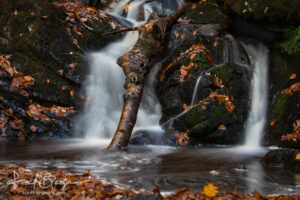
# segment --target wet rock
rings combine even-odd
[[[276,48],[271,49],[270,57],[269,74],[270,74],[269,93],[268,120],[266,125],[265,142],[266,145],[273,145],[290,148],[295,148],[300,149],[300,141],[281,141],[282,136],[293,132],[293,123],[300,118],[300,113],[299,104],[300,100],[299,91],[296,91],[293,95],[282,93],[282,91],[288,88],[299,81],[298,73],[300,75],[299,60],[300,52],[289,55],[280,52],[280,49]],[[297,78],[291,79],[290,78],[292,74],[297,74]]]
[[[71,28],[69,23],[65,20],[67,16],[62,9],[55,6],[51,0],[39,1],[28,0],[13,2],[9,0],[3,0],[0,5],[6,8],[0,14],[0,55],[5,55],[15,69],[24,75],[33,77],[36,83],[26,90],[29,94],[28,99],[19,94],[10,87],[11,78],[2,76],[0,77],[1,87],[0,89],[2,110],[12,108],[16,118],[21,119],[25,127],[26,135],[27,139],[67,137],[71,126],[71,122],[72,114],[68,117],[54,117],[51,121],[35,120],[24,115],[28,108],[30,102],[35,102],[43,106],[50,107],[54,105],[65,107],[74,107],[77,112],[83,105],[84,96],[81,92],[81,88],[88,70],[88,62],[84,56],[85,52],[99,49],[117,37],[115,36],[101,37],[102,33],[114,30],[108,21],[101,19],[87,22],[83,25],[75,20]],[[12,140],[18,140],[17,131],[7,132],[7,139]],[[75,30],[81,30],[82,37]]]
[[[162,108],[163,115],[161,119],[161,124],[167,128],[167,132],[171,133],[169,138],[175,138],[171,135],[177,132],[188,132],[192,144],[235,144],[241,142],[243,137],[244,122],[247,117],[249,106],[249,90],[251,73],[247,67],[249,60],[243,48],[230,34],[222,33],[222,26],[216,25],[181,24],[174,27],[170,35],[167,52],[169,56],[162,66],[161,75],[157,85],[156,89]],[[209,97],[212,92],[232,100],[235,107],[232,113],[228,111],[223,103]],[[192,98],[197,79],[201,76],[197,91],[195,93],[195,105],[191,108],[184,108],[187,106],[191,106]],[[187,52],[192,51],[196,44],[203,45],[203,51],[189,54]],[[222,85],[216,85],[216,77],[222,80]],[[224,125],[227,129],[219,130],[219,125]],[[192,62],[192,67],[186,71],[183,70],[188,66],[191,66]],[[181,117],[175,117],[182,113]]]
[[[268,167],[279,166],[287,168],[296,170],[300,170],[300,160],[297,156],[300,152],[299,150],[289,149],[276,149],[278,150],[273,150],[267,153],[262,159],[263,163]]]
[[[287,24],[285,23],[294,24],[299,24],[300,22],[299,14],[300,6],[300,2],[292,0],[275,0],[271,1],[267,0],[253,0],[249,1],[239,0],[224,0],[224,5],[227,12],[236,14],[245,18],[251,19],[257,21],[267,21],[276,23]]]

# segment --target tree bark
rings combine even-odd
[[[177,20],[182,14],[187,4],[183,4],[178,10],[168,17],[158,17],[155,11],[153,12],[146,23],[138,28],[139,35],[139,39],[131,51],[120,57],[117,62],[123,69],[126,79],[124,86],[127,92],[123,96],[124,104],[119,124],[112,140],[108,148],[109,150],[120,149],[128,145],[132,130],[135,124],[139,107],[143,92],[145,78],[150,71],[152,67],[151,59],[162,53],[167,31],[177,22]]]

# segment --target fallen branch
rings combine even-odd
[[[112,35],[124,32],[130,31],[134,31],[138,30],[139,27],[133,27],[129,28],[121,28],[120,30],[108,32],[102,34],[102,36]]]
[[[132,131],[135,124],[138,111],[143,92],[145,78],[150,71],[153,64],[151,59],[156,57],[162,53],[167,31],[176,23],[178,19],[183,13],[187,5],[188,4],[183,4],[179,9],[172,14],[166,17],[159,17],[156,12],[153,12],[146,23],[138,28],[139,34],[139,39],[131,51],[120,57],[117,62],[122,67],[127,80],[124,85],[126,92],[123,96],[124,104],[119,124],[114,136],[108,148],[109,149],[120,149],[128,145],[129,140]]]

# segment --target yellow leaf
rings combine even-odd
[[[127,13],[130,6],[130,4],[127,4],[124,9],[126,13]]]
[[[296,74],[295,73],[291,75],[289,79],[295,79],[296,78]]]
[[[214,186],[211,182],[209,183],[207,184],[209,185],[204,186],[203,191],[206,196],[211,197],[215,197],[218,193],[218,187]]]

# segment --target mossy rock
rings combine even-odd
[[[225,27],[226,26],[230,23],[230,18],[220,11],[219,7],[216,1],[212,0],[210,1],[203,2],[200,4],[195,4],[188,7],[187,7],[185,12],[184,19],[189,20],[190,20],[195,23],[208,24],[221,24]]]
[[[24,98],[17,97],[13,90],[2,87],[4,99],[0,103],[8,109],[12,107],[18,118],[22,120],[24,124],[28,138],[26,139],[67,137],[70,132],[71,122],[71,117],[63,117],[55,121],[36,121],[23,116],[20,110],[26,111],[28,109],[29,101],[35,102],[43,106],[50,107],[54,105],[66,107],[74,107],[77,112],[82,108],[83,104],[82,84],[88,71],[88,63],[83,53],[90,51],[99,50],[111,41],[116,39],[117,35],[112,36],[102,37],[103,33],[113,30],[108,21],[102,19],[98,19],[91,22],[86,22],[86,27],[77,21],[76,27],[83,31],[83,38],[71,30],[72,35],[78,42],[80,49],[74,44],[71,37],[65,29],[70,28],[65,20],[67,16],[62,10],[54,5],[52,0],[38,1],[40,0],[25,0],[21,1],[1,0],[1,5],[3,8],[0,14],[0,55],[5,55],[16,70],[35,79],[35,83],[27,91],[29,95],[24,104]],[[7,138],[13,140],[19,139],[12,133],[8,133]],[[30,129],[32,124],[37,128],[34,132]],[[11,80],[5,79],[5,83],[9,84]],[[77,67],[70,67],[73,63]]]
[[[283,90],[288,89],[292,85],[299,82],[298,74],[300,74],[299,63],[299,53],[290,55],[280,52],[280,49],[272,48],[270,56],[271,61],[269,70],[270,72],[270,87],[268,113],[268,123],[266,128],[265,143],[267,145],[274,145],[283,147],[294,148],[300,148],[300,144],[299,139],[297,142],[289,141],[281,141],[282,136],[293,132],[293,123],[300,118],[300,114],[299,105],[300,100],[299,91],[296,92],[291,95],[282,93]],[[297,74],[296,78],[290,80],[291,74]],[[271,122],[276,123],[271,125]]]
[[[300,19],[299,15],[300,13],[300,1],[290,0],[232,0],[224,0],[226,9],[231,12],[243,17],[257,21],[267,21],[285,24],[300,24]]]

